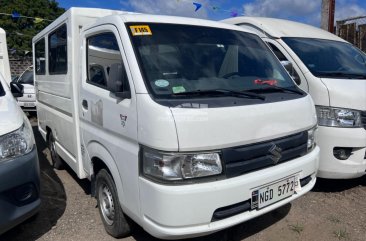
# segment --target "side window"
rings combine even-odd
[[[35,44],[35,71],[36,75],[44,75],[45,73],[45,39],[43,38],[36,43]]]
[[[123,80],[125,80],[125,83],[121,83],[119,92],[129,91],[129,86],[123,62],[117,40],[114,34],[110,32],[108,32],[95,35],[87,38],[87,82],[105,89],[107,89],[107,84],[109,80],[111,67],[113,68],[117,66],[122,69]]]
[[[267,41],[267,43],[277,57],[280,61],[288,61],[288,60],[283,54],[276,46],[271,43],[268,43]]]
[[[267,42],[268,45],[272,50],[277,57],[281,62],[281,63],[285,68],[290,75],[297,84],[299,85],[301,84],[301,80],[299,75],[295,69],[292,65],[292,64],[285,56],[274,44]]]
[[[64,24],[49,35],[48,41],[49,45],[49,74],[66,74],[67,72],[67,29],[66,24]]]

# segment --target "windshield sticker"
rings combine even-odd
[[[165,88],[165,87],[169,86],[169,82],[167,80],[161,79],[159,79],[154,82],[157,87]]]
[[[131,32],[133,36],[149,35],[153,35],[152,34],[150,27],[147,25],[133,25],[135,26],[130,26]]]
[[[186,91],[184,87],[182,86],[174,86],[176,87],[172,87],[172,88],[173,93],[177,94],[175,93],[181,93]]]

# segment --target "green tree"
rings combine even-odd
[[[0,27],[6,31],[7,35],[7,39],[8,49],[15,49],[17,55],[23,55],[25,51],[31,51],[32,47],[31,43],[34,36],[48,25],[59,16],[65,12],[65,9],[59,7],[57,2],[54,0],[0,0]],[[28,18],[24,17],[14,18],[13,17],[5,14],[11,14],[14,10],[22,16],[33,17],[33,18]],[[37,23],[35,18],[48,19]]]

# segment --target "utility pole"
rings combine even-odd
[[[321,28],[332,33],[334,33],[334,22],[335,4],[335,0],[322,0],[321,19]]]

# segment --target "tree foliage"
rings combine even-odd
[[[27,51],[33,50],[31,44],[33,36],[34,36],[48,25],[65,11],[65,9],[61,8],[55,0],[0,0],[0,23],[0,27],[6,31],[7,35],[7,39],[8,49],[18,55],[23,55]],[[22,16],[33,17],[33,18],[27,18],[23,17],[15,18],[4,14],[11,14],[14,10]],[[47,19],[51,21],[44,20],[36,24],[34,17],[35,18]]]

